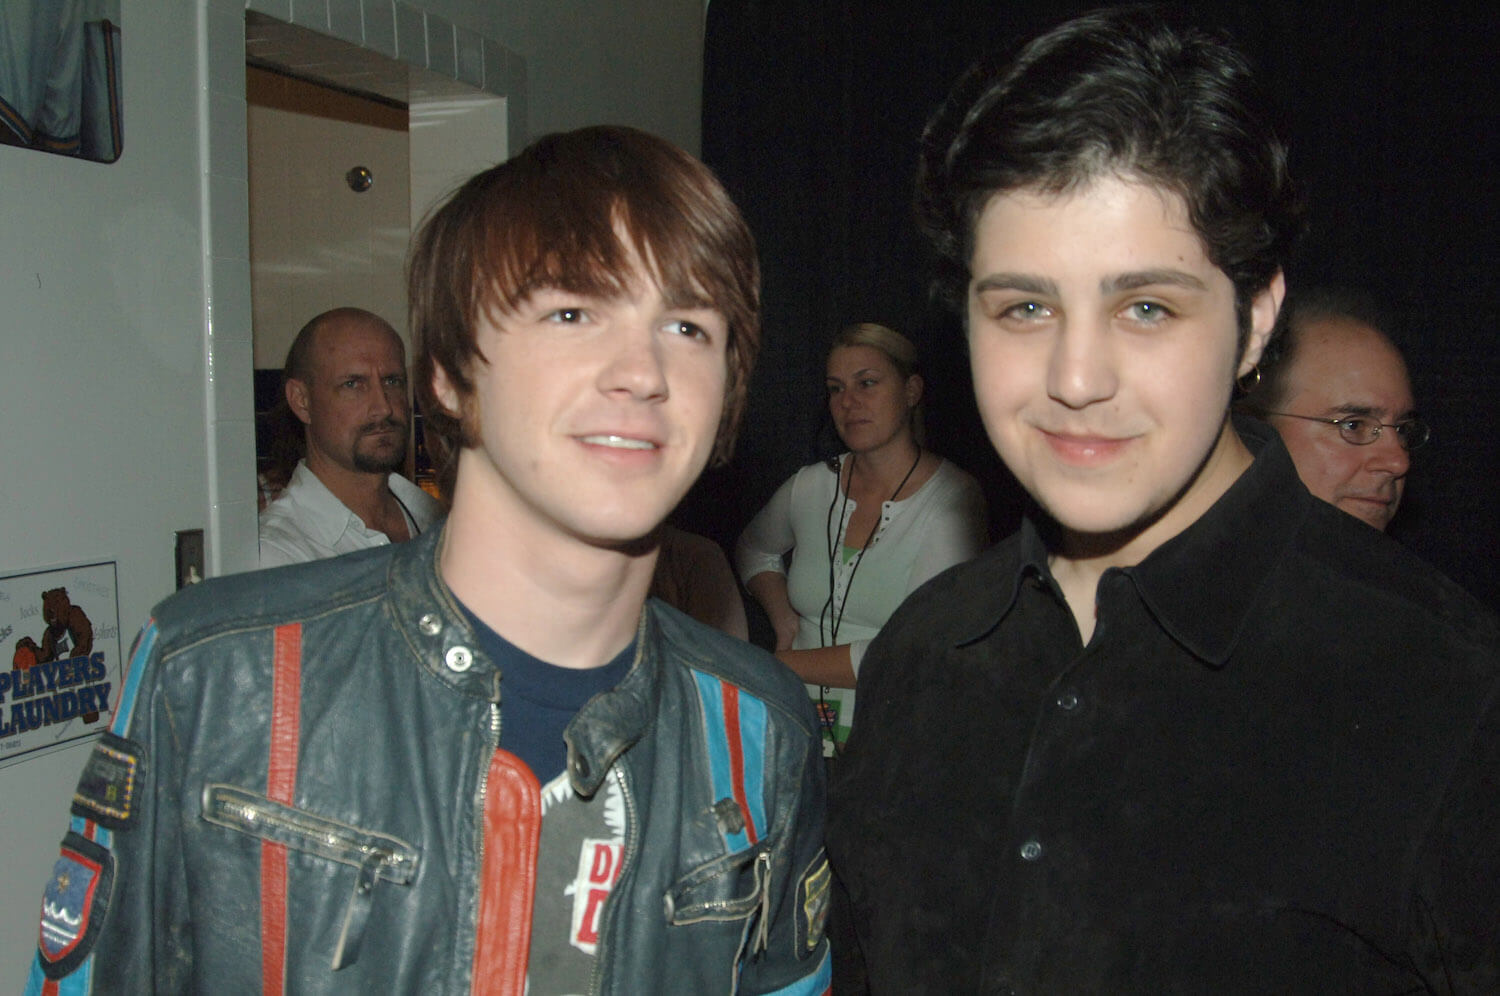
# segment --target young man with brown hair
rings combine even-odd
[[[470,179],[420,230],[409,269],[418,388],[453,494],[444,528],[378,551],[206,583],[165,602],[140,638],[119,715],[86,769],[44,909],[43,937],[30,988],[244,992],[561,993],[823,993],[828,980],[822,772],[815,718],[798,681],[766,655],[646,598],[656,555],[656,530],[713,455],[728,455],[758,342],[758,272],[752,236],[708,169],[663,141],[626,128],[594,128],[540,139],[514,159]]]

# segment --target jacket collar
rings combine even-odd
[[[446,534],[446,521],[443,528],[430,530],[407,542],[394,545],[387,576],[388,607],[395,626],[422,667],[438,679],[464,693],[498,703],[501,695],[499,670],[480,649],[479,641],[452,592],[439,574],[437,560]]]
[[[1250,620],[1251,611],[1317,499],[1308,494],[1275,430],[1258,420],[1235,418],[1234,427],[1254,457],[1253,463],[1206,513],[1135,566],[1124,569],[1151,615],[1169,636],[1210,667],[1224,666]],[[995,599],[983,609],[983,622],[966,643],[993,631],[1012,609],[1021,586],[1030,576],[1055,589],[1042,531],[1028,515],[1016,539],[1019,548],[1007,574],[998,575],[983,589]]]
[[[565,731],[564,738],[568,745],[567,769],[573,788],[586,798],[593,795],[618,757],[640,740],[655,719],[660,700],[661,666],[662,654],[660,626],[647,601],[642,611],[635,640],[636,655],[626,675],[615,688],[595,696],[578,712]]]
[[[438,557],[447,529],[432,529],[408,542],[395,545],[388,573],[389,604],[395,624],[423,669],[462,692],[503,705],[503,677],[494,663],[481,651],[479,642],[457,600],[438,572]],[[570,724],[564,736],[569,745],[567,769],[575,790],[586,796],[592,796],[619,755],[638,741],[652,724],[659,699],[662,652],[660,626],[647,601],[638,623],[635,659],[621,684],[589,701]]]

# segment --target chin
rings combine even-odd
[[[406,450],[404,446],[396,450],[390,448],[356,451],[352,454],[352,463],[357,470],[366,473],[379,473],[386,474],[398,471],[403,468],[406,458]]]
[[[1370,526],[1378,531],[1384,532],[1392,519],[1393,515],[1346,510],[1349,514]]]

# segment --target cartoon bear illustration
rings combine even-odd
[[[57,588],[42,592],[43,618],[47,626],[41,641],[41,662],[90,655],[93,644],[93,630],[91,622],[82,608],[71,603],[66,588]]]
[[[13,667],[24,670],[39,664],[67,658],[90,655],[93,644],[93,626],[82,608],[72,603],[65,588],[60,587],[42,592],[42,613],[45,626],[40,646],[28,636],[17,641],[13,657]],[[82,715],[86,723],[96,722],[100,713],[93,711]]]

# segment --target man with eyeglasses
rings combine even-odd
[[[1269,421],[1279,432],[1302,481],[1313,494],[1383,532],[1399,508],[1410,463],[1409,452],[1423,445],[1431,435],[1427,424],[1416,418],[1408,371],[1402,355],[1381,328],[1387,324],[1366,294],[1331,288],[1318,288],[1290,295],[1282,313],[1279,334],[1274,336],[1260,365],[1261,377],[1240,407]]]

